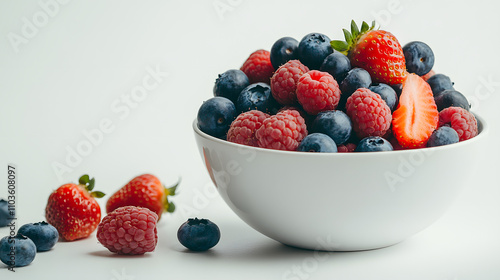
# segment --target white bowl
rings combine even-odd
[[[426,228],[442,216],[460,191],[474,176],[482,146],[488,130],[484,121],[478,116],[479,135],[471,139],[455,144],[432,148],[383,152],[361,153],[317,153],[291,152],[251,147],[220,140],[200,131],[195,120],[193,126],[199,150],[209,173],[222,198],[239,217],[249,225],[266,236],[285,244],[306,249],[332,251],[353,251],[380,248],[398,243]]]

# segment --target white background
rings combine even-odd
[[[95,177],[98,190],[111,194],[137,175],[148,172],[155,174],[168,186],[183,177],[176,201],[179,211],[163,218],[158,225],[159,243],[155,252],[141,257],[122,257],[113,255],[98,243],[94,235],[84,240],[68,243],[58,243],[52,251],[39,254],[30,266],[19,269],[13,274],[0,264],[0,279],[33,279],[37,278],[66,279],[141,279],[300,279],[426,279],[454,280],[475,279],[498,279],[500,275],[499,183],[497,179],[498,149],[498,107],[500,88],[498,20],[496,1],[402,1],[393,0],[359,1],[260,1],[227,0],[189,1],[69,1],[50,6],[48,14],[40,4],[51,1],[2,1],[0,5],[0,169],[0,198],[7,195],[7,164],[16,164],[18,171],[18,225],[44,220],[44,210],[49,194],[63,183],[76,181],[81,174],[88,173]],[[468,186],[443,218],[424,231],[398,245],[375,251],[343,253],[318,253],[286,247],[256,232],[237,218],[217,195],[197,151],[191,124],[202,101],[211,97],[216,75],[230,68],[239,68],[251,52],[261,48],[269,50],[277,38],[289,36],[299,39],[311,32],[321,32],[333,39],[342,39],[342,28],[348,27],[351,19],[358,21],[378,19],[383,29],[391,31],[402,44],[414,40],[424,41],[432,47],[436,57],[435,71],[451,76],[457,89],[473,100],[474,111],[486,119],[491,129],[488,141],[483,142],[487,155],[473,185]],[[177,242],[176,231],[182,222],[193,216],[209,218],[218,224],[223,237],[216,247],[205,253],[189,253]],[[148,68],[168,73],[154,89],[149,91],[125,113],[123,100],[148,76]],[[85,133],[95,132],[103,120],[112,126],[79,160],[67,161],[70,150],[76,151],[86,140]],[[53,171],[54,163],[68,166],[64,173]],[[8,229],[1,228],[0,236],[8,235]],[[476,155],[463,154],[464,161]]]

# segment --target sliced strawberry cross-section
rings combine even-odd
[[[436,106],[430,86],[420,77],[414,74],[408,74],[403,83],[403,87],[399,102],[398,108],[393,114],[393,118],[392,122],[393,128],[393,133],[400,145],[405,148],[421,148],[425,146],[431,134],[437,127],[439,119],[439,113]]]

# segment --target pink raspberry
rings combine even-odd
[[[116,209],[103,218],[97,229],[97,239],[102,245],[112,252],[125,255],[140,255],[145,253],[154,251],[158,240],[156,224],[159,216],[154,212],[146,208],[131,206],[125,206]]]
[[[251,84],[259,82],[263,82],[269,84],[271,76],[273,75],[274,69],[271,63],[270,58],[270,52],[265,50],[257,50],[250,55],[247,59],[242,66],[240,70],[244,72],[247,76]]]
[[[285,110],[264,120],[262,125],[256,132],[256,137],[258,141],[259,147],[280,150],[295,151],[302,140],[307,134],[307,130],[304,118],[301,117],[299,112],[295,110]]]
[[[383,136],[390,129],[392,118],[391,111],[383,99],[377,94],[365,88],[361,88],[357,90],[347,99],[346,110],[347,115],[351,118],[353,125],[353,129],[358,137],[361,139],[370,136]]]
[[[296,90],[298,81],[303,74],[310,70],[298,60],[290,60],[278,68],[274,74],[271,79],[271,89],[273,96],[280,104],[284,105],[288,105],[293,104],[297,102]]]
[[[306,112],[310,114],[315,115],[322,111],[335,109],[339,102],[341,93],[337,82],[330,73],[313,70],[302,75],[297,84],[296,94],[298,101]]]
[[[265,113],[258,110],[252,110],[247,112],[241,113],[232,123],[227,134],[227,139],[228,141],[240,144],[258,147],[258,142],[255,136],[256,131],[262,124],[265,119],[269,117],[269,115]]]
[[[355,148],[356,150],[357,145],[353,143],[347,143],[337,146],[337,149],[339,153],[347,153],[354,152]]]
[[[447,125],[454,129],[457,133],[459,137],[459,141],[464,141],[477,136],[478,132],[478,128],[477,121],[474,115],[468,111],[460,107],[449,107],[442,110],[439,114],[439,123],[438,127]]]

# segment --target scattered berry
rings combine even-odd
[[[330,54],[334,52],[330,44],[330,39],[326,35],[319,33],[310,33],[303,37],[298,46],[298,54],[299,60],[311,70],[319,70],[325,58]]]
[[[9,202],[3,199],[0,199],[0,227],[4,227],[8,225],[10,225],[9,224],[15,216],[15,209],[13,209],[13,208],[9,210],[8,203]]]
[[[236,101],[241,91],[250,84],[249,80],[245,73],[240,70],[232,69],[218,75],[213,90],[214,96],[219,96],[224,97],[229,99],[233,102],[237,102]]]
[[[121,188],[109,198],[106,204],[106,212],[109,213],[120,207],[127,206],[132,206],[148,208],[150,210],[156,213],[159,220],[161,217],[163,212],[167,212],[171,213],[175,210],[175,206],[172,202],[168,200],[168,197],[175,195],[176,189],[179,183],[169,188],[164,187],[161,182],[156,176],[149,174],[144,174],[134,178]]]
[[[248,77],[251,84],[260,82],[269,83],[274,71],[274,69],[271,63],[270,56],[270,52],[265,50],[257,50],[251,54],[247,60],[245,61],[240,70],[242,70]]]
[[[351,32],[344,29],[344,33],[346,41],[341,41],[335,40],[331,42],[333,48],[349,57],[353,67],[359,67],[367,70],[370,74],[374,82],[379,83],[384,83],[390,85],[401,83],[406,75],[406,71],[405,58],[401,46],[395,36],[389,32],[382,30],[374,30],[375,26],[375,22],[370,26],[364,21],[360,31],[353,20],[351,23]]]
[[[316,152],[329,153],[333,153],[337,152],[337,146],[333,139],[331,139],[328,135],[320,133],[313,133],[308,135],[303,139],[299,145],[297,150],[303,152]]]
[[[297,102],[296,91],[297,83],[301,76],[305,73],[309,71],[309,68],[304,65],[298,60],[290,60],[280,67],[276,71],[271,79],[271,86],[272,94],[276,101],[283,105],[288,105],[293,104]]]
[[[445,90],[454,90],[453,86],[454,84],[449,77],[443,74],[435,74],[427,80],[427,82],[430,86],[434,96],[436,96],[440,93]]]
[[[300,143],[307,135],[307,130],[304,119],[301,117],[299,112],[294,110],[285,110],[264,120],[262,126],[257,130],[255,134],[258,141],[259,147],[280,150],[284,150],[295,151]]]
[[[377,94],[365,88],[360,88],[348,98],[346,106],[346,111],[353,124],[353,128],[359,138],[364,138],[368,136],[382,136],[389,130],[391,123],[391,113],[390,109],[382,98]]]
[[[446,126],[442,126],[433,132],[430,137],[427,143],[427,147],[433,147],[451,144],[460,142],[459,141],[459,137],[457,133],[453,128]]]
[[[324,111],[319,113],[314,120],[312,124],[311,132],[316,133],[322,133],[327,135],[334,140],[337,145],[341,145],[347,142],[351,136],[352,130],[352,123],[349,117],[342,111],[336,110],[330,111]]]
[[[433,95],[430,87],[422,78],[415,74],[408,74],[403,83],[403,89],[399,101],[399,107],[393,114],[392,127],[393,133],[402,147],[407,148],[421,148],[426,146],[426,143],[433,131],[436,129],[439,119],[437,107],[434,101]]]
[[[272,95],[270,85],[263,83],[256,83],[250,85],[242,90],[235,104],[237,111],[240,113],[252,110],[259,110],[266,113],[270,114],[275,111],[278,106]]]
[[[343,54],[338,52],[334,52],[326,57],[321,66],[319,71],[327,72],[332,75],[337,82],[341,83],[351,69],[351,65],[348,57]]]
[[[474,115],[470,112],[460,107],[449,107],[442,110],[439,114],[439,127],[448,126],[454,129],[457,133],[459,137],[459,141],[467,140],[477,136],[478,132],[478,128],[477,121]]]
[[[395,110],[398,103],[398,97],[395,90],[390,86],[380,83],[382,84],[373,85],[369,87],[370,90],[375,93],[381,96],[382,98],[386,103],[392,112]]]
[[[97,227],[101,218],[101,209],[95,198],[103,197],[104,193],[97,191],[93,191],[95,182],[94,178],[90,179],[88,175],[84,175],[79,178],[79,184],[75,184],[71,183],[63,185],[53,192],[49,197],[46,209],[46,221],[57,229],[61,238],[67,241],[71,241],[88,237]]]
[[[265,119],[269,117],[269,115],[261,111],[257,110],[250,110],[252,111],[245,112],[239,115],[231,125],[227,135],[227,141],[240,144],[257,147],[258,143],[257,139],[255,135],[256,130],[260,127]]]
[[[131,206],[124,206],[116,209],[104,217],[97,230],[97,238],[99,242],[111,252],[124,255],[140,255],[154,251],[158,241],[156,224],[157,226],[158,215],[154,212],[146,208]]]
[[[339,103],[339,108],[344,108],[348,98],[359,88],[369,88],[372,82],[370,75],[367,71],[361,68],[354,68],[349,71],[347,75],[340,85],[341,95],[341,99]]]
[[[26,224],[19,228],[18,233],[23,235],[31,239],[35,244],[38,252],[47,251],[54,247],[57,242],[59,238],[59,234],[56,228],[44,221],[43,222]]]
[[[470,107],[469,103],[466,97],[461,93],[457,91],[453,90],[444,90],[434,96],[435,102],[439,111],[441,111],[446,108],[449,107],[460,107],[466,109],[467,111],[471,108]]]
[[[370,152],[387,151],[391,151],[394,149],[393,148],[389,141],[379,136],[371,136],[362,139],[357,146],[355,150],[355,152]]]
[[[413,41],[408,43],[403,47],[403,51],[405,59],[406,64],[406,68],[410,73],[414,73],[420,76],[424,75],[431,71],[434,64],[434,54],[431,48],[426,44],[422,42],[418,41]]]
[[[6,236],[0,240],[0,259],[2,262],[10,267],[21,267],[29,265],[34,259],[36,255],[36,246],[32,240],[22,234],[18,234],[14,236]]]
[[[347,153],[354,152],[357,146],[356,144],[352,143],[348,143],[341,145],[337,146],[337,149],[339,153]]]
[[[270,58],[272,65],[274,69],[278,69],[282,65],[289,61],[289,60],[293,60],[298,58],[297,50],[299,43],[296,39],[289,37],[283,37],[276,41],[273,45],[270,52]]]
[[[181,244],[190,250],[195,251],[205,251],[215,246],[219,242],[220,238],[220,230],[216,224],[207,219],[190,218],[184,223],[179,227],[177,234],[178,239]]]
[[[337,107],[341,93],[338,85],[334,78],[328,73],[315,70],[312,70],[301,76],[297,84],[296,94],[298,101],[302,106],[303,109],[308,113],[314,115],[322,111],[335,109]]]
[[[198,112],[197,119],[198,125],[201,131],[215,137],[219,138],[224,139],[231,123],[237,115],[236,110],[234,103],[230,100],[224,97],[214,97],[204,102],[200,107]]]

